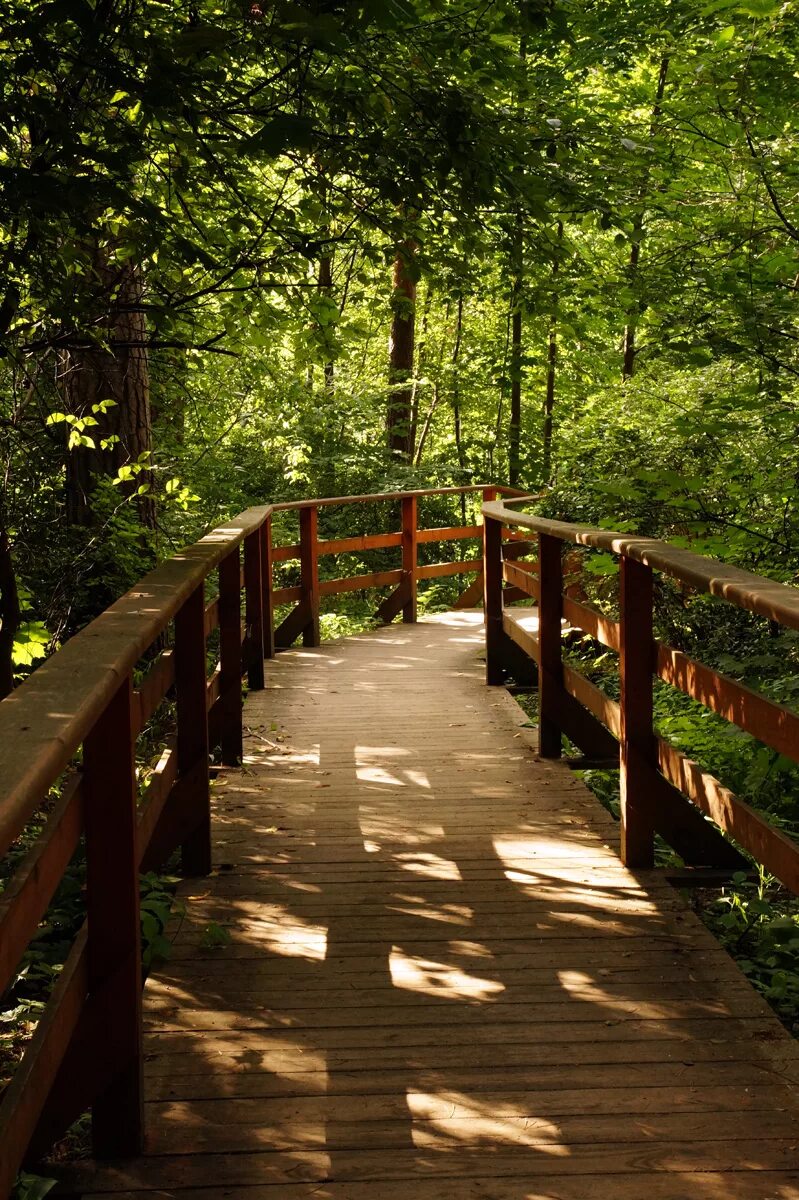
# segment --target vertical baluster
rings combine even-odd
[[[138,863],[136,848],[136,815],[137,799],[134,748],[131,726],[133,693],[130,675],[120,686],[85,741],[83,755],[87,879],[88,957],[89,993],[106,993],[102,1002],[103,1022],[95,1052],[113,1067],[113,1079],[95,1100],[92,1109],[92,1129],[94,1152],[97,1157],[128,1157],[142,1152],[144,1125],[143,1107],[141,993],[142,986]]]
[[[643,868],[651,867],[654,860],[653,799],[653,775],[656,769],[653,723],[653,679],[654,657],[653,622],[653,581],[651,568],[623,556],[620,571],[620,658],[621,716],[620,766],[622,857],[627,866]]]
[[[418,513],[416,496],[405,496],[402,500],[402,561],[403,581],[408,590],[408,598],[402,609],[404,623],[415,623],[417,619],[417,558],[418,542],[417,537]]]
[[[557,715],[563,690],[561,629],[562,613],[562,561],[560,540],[549,535],[539,534],[539,576],[540,584],[538,613],[539,624],[539,753],[546,758],[557,758],[561,756],[562,736]]]
[[[242,756],[242,700],[241,689],[242,667],[241,618],[241,577],[240,552],[238,546],[220,562],[219,573],[220,662],[221,753],[223,765],[238,765]]]
[[[303,645],[307,647],[320,646],[318,547],[318,510],[314,505],[300,510],[300,554],[303,595],[309,618],[302,635]]]
[[[262,541],[260,529],[245,537],[244,544],[245,606],[247,635],[248,657],[247,668],[248,684],[251,690],[262,690],[264,686],[264,657],[262,575],[261,551]]]
[[[486,681],[488,685],[501,685],[504,679],[502,655],[503,635],[502,556],[502,525],[500,521],[484,515],[483,533],[484,555],[483,569],[484,583],[484,615],[486,634]]]
[[[264,647],[264,657],[270,659],[275,657],[273,585],[272,573],[273,565],[273,553],[271,519],[271,514],[265,518],[260,530],[261,538],[262,601],[262,631]]]
[[[182,788],[190,789],[198,817],[197,827],[181,847],[183,872],[189,876],[209,874],[211,867],[211,837],[208,759],[209,754],[207,710],[206,649],[204,626],[205,589],[202,583],[191,595],[175,617],[175,679],[177,718],[177,750],[178,776]]]

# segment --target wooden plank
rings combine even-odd
[[[790,890],[799,894],[799,846],[779,830],[770,825],[765,818],[691,760],[662,738],[657,738],[657,753],[659,766],[667,780],[689,797],[691,801]]]
[[[621,562],[620,587],[621,620],[620,625],[619,671],[621,691],[620,765],[621,853],[623,862],[628,866],[646,868],[654,864],[654,818],[652,794],[656,763],[653,722],[653,682],[654,660],[653,615],[653,586],[652,571],[648,566],[624,557]]]
[[[219,699],[221,691],[221,668],[217,665],[212,674],[207,680],[206,685],[206,707],[209,712]]]
[[[503,643],[502,544],[502,528],[499,522],[487,518],[484,522],[484,552],[483,556],[485,641],[486,651],[486,683],[490,686],[500,686],[504,680]]]
[[[433,564],[417,566],[417,579],[429,579],[480,571],[482,565],[480,560],[476,559]]]
[[[518,528],[524,528],[556,538],[622,555],[661,571],[690,586],[794,629],[799,629],[799,592],[794,588],[741,569],[654,539],[543,518],[515,511],[497,502],[484,506],[484,513]]]
[[[799,761],[799,717],[789,709],[702,664],[680,651],[668,646],[657,644],[656,671],[659,677],[758,739],[795,761]]]
[[[83,755],[86,863],[87,960],[89,994],[101,991],[111,978],[118,982],[119,990],[115,1009],[107,1014],[103,1051],[118,1066],[112,1081],[94,1100],[92,1111],[92,1136],[95,1153],[100,1157],[132,1155],[141,1152],[144,1132],[141,1024],[141,962],[138,859],[136,835],[137,814],[136,767],[131,734],[132,686],[128,675],[87,738]]]
[[[264,658],[269,659],[274,658],[275,652],[273,577],[273,555],[271,521],[271,515],[264,520],[261,530],[262,601],[263,605],[262,620],[262,627],[264,647]]]
[[[175,765],[180,780],[191,778],[197,815],[196,827],[181,848],[182,870],[189,875],[202,875],[210,872],[212,860],[211,843],[210,793],[208,769],[209,747],[207,714],[209,697],[206,676],[206,648],[202,628],[204,589],[201,585],[177,614],[175,625],[175,646],[177,735]],[[221,690],[225,678],[224,659],[216,676]],[[223,629],[222,644],[227,653],[227,631]]]
[[[138,735],[157,709],[174,683],[175,673],[173,651],[167,648],[159,654],[134,693],[134,734]]]
[[[427,543],[444,541],[473,539],[482,537],[482,525],[465,525],[456,527],[446,527],[418,530],[418,543]]]
[[[382,533],[380,534],[362,535],[338,539],[327,539],[319,542],[319,556],[347,553],[358,553],[400,546],[402,542],[402,533]]]
[[[260,530],[256,530],[244,539],[244,552],[243,585],[245,590],[246,664],[247,679],[250,690],[258,690],[264,688],[264,656],[262,573],[261,553],[262,549],[262,535]]]
[[[143,800],[139,806],[137,818],[137,855],[139,863],[144,858],[164,809],[169,799],[170,792],[178,776],[178,756],[176,750],[177,738],[173,737],[164,749],[155,768]]]
[[[44,828],[18,866],[0,894],[0,996],[5,992],[13,977],[20,960],[47,908],[76,849],[83,830],[83,800],[81,775],[73,774],[67,781],[55,806],[47,818]]]
[[[274,589],[272,595],[272,599],[275,606],[302,601],[304,593],[301,584],[288,587]]]
[[[319,587],[320,596],[342,593],[357,590],[367,590],[391,585],[402,580],[403,572],[399,569],[390,570],[339,579],[321,581]]]
[[[618,652],[620,648],[620,630],[618,622],[604,616],[596,610],[567,596],[563,598],[563,615],[569,624],[584,631],[597,641],[611,649]]]
[[[484,585],[484,574],[481,568],[476,577],[458,596],[453,605],[454,610],[469,608],[478,606],[483,601]]]
[[[303,602],[308,614],[308,620],[302,631],[303,645],[307,647],[319,646],[321,641],[319,619],[318,521],[318,512],[315,506],[307,506],[300,509],[300,555],[303,595]]]
[[[275,630],[274,637],[276,650],[286,649],[292,645],[308,625],[311,620],[311,614],[307,601],[301,598],[296,606],[283,620]],[[276,604],[279,592],[274,592]],[[304,592],[300,587],[298,591],[301,597]]]
[[[381,601],[375,614],[377,619],[387,624],[391,623],[394,619],[403,609],[408,601],[410,594],[410,580],[400,571],[400,582],[395,590]]]
[[[272,562],[276,563],[295,560],[299,561],[301,548],[299,543],[290,545],[273,547],[272,554]]]
[[[538,649],[539,683],[539,749],[543,758],[559,758],[562,752],[562,734],[554,713],[557,699],[563,688],[563,671],[561,637],[562,613],[562,545],[559,539],[540,533],[538,551],[539,572]]]
[[[507,560],[503,562],[503,580],[514,587],[525,596],[538,599],[540,589],[537,574],[530,570],[528,565]],[[537,568],[537,563],[529,565]]]
[[[417,497],[412,496],[403,498],[401,505],[402,533],[402,572],[405,591],[405,599],[402,610],[403,623],[415,623],[417,618],[417,581],[420,576],[417,560],[417,545],[419,539]]]
[[[219,570],[220,652],[220,677],[221,735],[220,742],[222,761],[225,765],[237,765],[242,758],[242,705],[241,686],[242,662],[240,568],[240,555],[238,547],[221,562]]]
[[[77,1026],[85,1004],[88,984],[85,930],[70,950],[52,993],[24,1055],[2,1097],[0,1104],[0,1196],[9,1195],[73,1034]]]
[[[219,627],[220,619],[219,599],[215,598],[207,603],[204,612],[204,633],[206,640],[211,633]]]

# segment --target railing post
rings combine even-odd
[[[262,543],[260,529],[244,538],[245,617],[247,634],[248,658],[247,669],[248,685],[251,690],[262,690],[264,686],[264,664],[262,578],[261,549]]]
[[[205,589],[202,583],[194,591],[175,616],[175,680],[177,719],[177,750],[178,778],[183,788],[191,789],[191,806],[196,808],[198,821],[195,829],[181,847],[182,869],[188,877],[209,874],[212,866],[209,774],[208,767],[209,747],[208,740],[205,617]]]
[[[318,510],[314,505],[300,509],[300,547],[301,579],[305,604],[308,610],[308,622],[302,632],[303,645],[307,647],[320,646],[318,551]]]
[[[561,631],[562,615],[562,589],[563,583],[561,545],[560,539],[546,534],[539,534],[539,604],[538,608],[539,630],[539,754],[545,758],[560,758],[562,748],[562,734],[557,715],[563,684]]]
[[[402,500],[402,567],[405,583],[408,588],[408,598],[402,609],[404,623],[415,623],[417,619],[417,537],[418,513],[416,496],[404,496]]]
[[[621,694],[620,782],[622,859],[627,866],[643,868],[652,867],[654,860],[653,796],[652,777],[656,769],[653,721],[653,680],[654,658],[653,622],[653,583],[651,567],[622,556],[620,567],[620,672]]]
[[[136,848],[137,797],[132,716],[132,679],[126,677],[84,742],[83,765],[85,796],[86,884],[88,932],[87,963],[90,994],[107,993],[100,1006],[104,1019],[93,1051],[113,1066],[113,1080],[95,1100],[91,1109],[94,1155],[105,1158],[134,1156],[141,1152],[144,1136],[141,995],[142,983],[138,862]]]
[[[484,555],[483,571],[484,579],[484,615],[486,635],[486,683],[493,686],[502,684],[504,679],[502,656],[503,629],[502,562],[502,523],[494,518],[484,516],[483,531]]]
[[[242,730],[242,699],[241,578],[240,553],[237,545],[221,562],[219,568],[220,669],[221,751],[223,765],[238,765],[243,753]]]
[[[262,631],[265,659],[275,658],[273,584],[272,572],[273,568],[273,554],[271,520],[271,514],[265,518],[260,530],[261,542],[262,601]]]

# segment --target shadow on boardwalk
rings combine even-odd
[[[280,657],[270,668],[270,687],[247,700],[247,764],[216,788],[215,876],[183,888],[186,913],[175,927],[173,958],[147,986],[149,1153],[133,1163],[81,1166],[72,1179],[88,1193],[290,1200],[688,1200],[799,1200],[797,1069],[794,1045],[712,937],[657,877],[629,873],[618,862],[615,825],[566,767],[537,761],[520,711],[504,692],[482,684],[480,615],[459,612]],[[229,945],[207,946],[211,923],[227,927]]]

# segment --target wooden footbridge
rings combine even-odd
[[[57,1178],[62,1195],[204,1200],[799,1200],[799,1063],[794,1042],[652,860],[656,830],[682,857],[680,880],[739,868],[744,850],[792,889],[799,889],[798,848],[652,729],[652,682],[657,676],[791,757],[799,757],[798,717],[653,638],[653,572],[799,629],[797,591],[654,541],[544,520],[496,488],[460,490],[483,499],[481,524],[425,528],[419,513],[452,492],[312,501],[251,510],[162,566],[69,643],[0,706],[0,853],[11,851],[32,819],[42,827],[0,898],[0,988],[7,989],[74,854],[86,854],[86,917],[43,1015],[0,1103],[0,1196],[8,1195],[20,1166]],[[173,951],[142,986],[138,873],[164,862],[180,847],[185,880],[169,934]],[[319,605],[326,594],[391,587],[380,606],[383,628],[320,644]],[[570,586],[576,546],[599,547],[620,556],[618,620],[597,613]],[[606,696],[562,659],[566,630],[579,629],[619,654],[620,701]],[[623,820],[614,822],[564,761],[564,734],[589,759],[620,763]],[[455,610],[416,620],[417,582],[471,571],[475,577]],[[320,541],[318,520],[345,503],[354,514],[393,509],[391,530]],[[92,1109],[93,1159],[37,1166],[75,1117]],[[502,683],[538,676],[540,722],[536,732]],[[320,558],[375,553],[374,573],[327,579]],[[431,544],[482,539],[484,555],[429,562]],[[275,534],[298,511],[300,542],[276,546]],[[209,750],[224,766],[209,787]],[[401,565],[383,569],[385,551],[401,555]],[[155,731],[167,739],[153,760]],[[484,586],[485,613],[472,607]],[[250,687],[242,709],[242,670]]]

